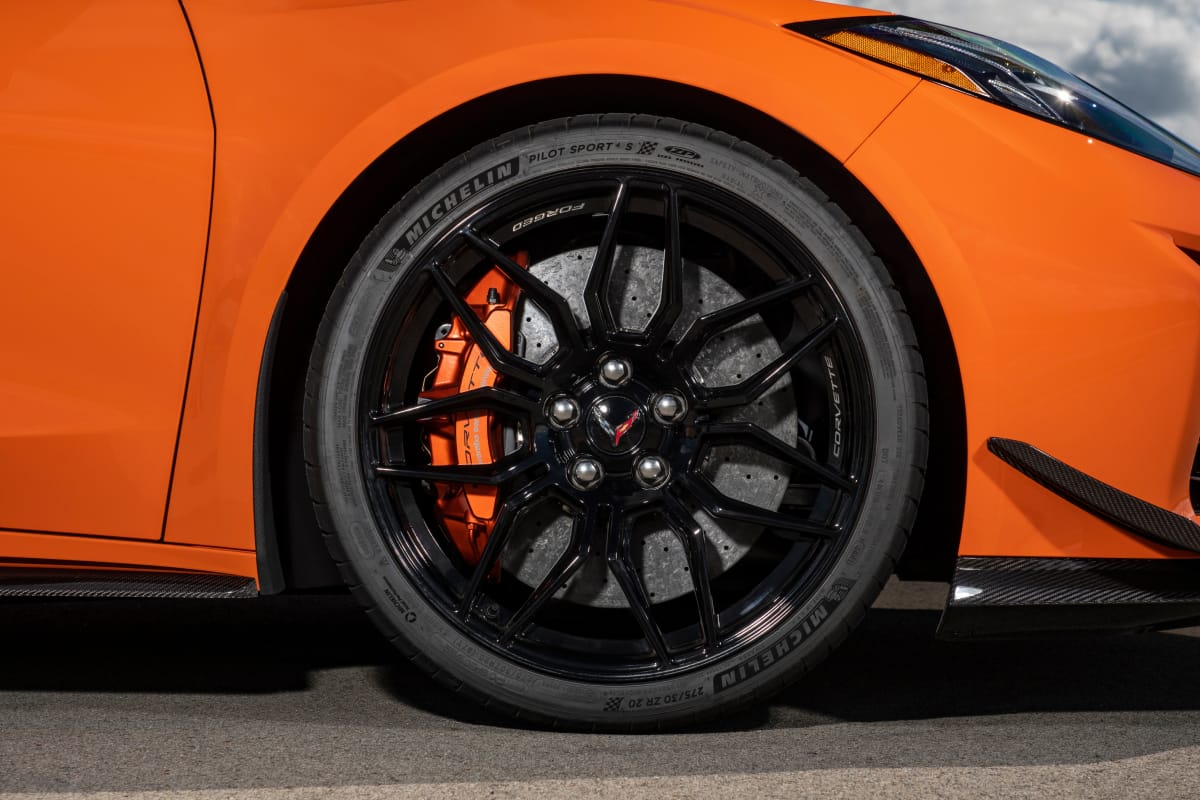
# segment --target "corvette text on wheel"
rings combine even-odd
[[[952,583],[940,634],[961,637],[1079,629],[1142,630],[1200,619],[1200,536],[1193,487],[1200,419],[1200,153],[1075,76],[998,40],[904,17],[810,2],[623,3],[565,8],[537,2],[451,13],[430,0],[369,4],[95,0],[68,14],[59,3],[0,10],[0,174],[5,175],[0,320],[8,345],[0,402],[0,596],[241,597],[346,585],[400,652],[445,686],[506,715],[575,728],[640,729],[700,720],[761,698],[807,671],[846,637],[891,575]]]

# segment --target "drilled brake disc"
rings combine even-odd
[[[723,494],[754,506],[775,511],[781,506],[791,478],[790,466],[755,449],[738,446],[714,447],[702,471]],[[707,343],[693,364],[693,376],[709,387],[735,385],[781,354],[780,346],[757,314]],[[503,567],[531,588],[538,585],[568,545],[573,520],[556,503],[546,501],[523,517],[504,556]],[[615,315],[624,329],[642,330],[659,305],[663,277],[663,252],[650,248],[624,247],[619,249],[610,291]],[[653,603],[662,603],[694,590],[679,540],[668,528],[649,516],[634,532],[633,562]],[[754,404],[727,412],[721,420],[754,423],[784,442],[797,443],[800,424],[790,378],[785,376]],[[588,325],[583,293],[596,248],[580,248],[531,264],[529,270],[565,298],[581,327]],[[671,337],[677,339],[697,317],[746,299],[721,277],[696,264],[686,262],[683,291],[684,307]],[[762,530],[758,526],[715,520],[696,508],[692,516],[708,535],[708,568],[713,578],[733,567],[747,553]],[[590,607],[621,607],[629,605],[602,559],[591,559],[558,596]],[[517,351],[533,362],[543,363],[555,353],[556,340],[552,323],[534,303],[523,299],[518,307]]]

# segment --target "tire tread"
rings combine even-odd
[[[325,542],[342,577],[355,600],[405,659],[449,692],[470,699],[491,715],[555,730],[645,732],[693,726],[762,702],[823,660],[849,636],[868,611],[864,598],[857,601],[853,612],[834,631],[819,657],[806,656],[759,686],[735,704],[718,706],[668,720],[621,720],[603,724],[546,715],[518,708],[471,687],[440,669],[403,637],[364,589],[340,541],[324,494],[323,471],[316,440],[318,412],[316,392],[325,377],[322,368],[339,308],[348,300],[352,280],[364,266],[365,256],[381,238],[391,211],[371,231],[332,291],[316,336],[306,378],[303,408],[303,432],[306,475],[315,515]],[[909,483],[904,492],[904,510],[899,517],[888,554],[870,580],[874,585],[867,595],[873,602],[894,570],[911,533],[922,493],[929,440],[928,394],[923,363],[911,317],[883,260],[877,255],[868,238],[841,207],[786,162],[745,141],[711,128],[670,118],[633,114],[590,114],[543,122],[520,129],[478,146],[446,163],[401,197],[392,210],[402,207],[441,181],[447,174],[510,141],[531,139],[543,132],[568,131],[583,127],[621,127],[696,136],[742,155],[802,186],[846,230],[867,258],[884,292],[889,311],[900,324],[903,341],[900,347],[906,377],[918,411],[910,455]]]

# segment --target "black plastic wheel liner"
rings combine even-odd
[[[872,388],[858,333],[820,266],[796,239],[744,200],[677,173],[632,167],[579,169],[557,174],[500,195],[428,246],[393,295],[385,323],[373,333],[359,400],[362,460],[373,513],[389,540],[399,566],[443,616],[476,640],[536,669],[604,681],[661,677],[711,661],[766,634],[826,575],[855,521],[867,488],[874,433]],[[600,490],[580,491],[566,479],[567,467],[586,445],[578,431],[562,432],[545,423],[546,402],[566,392],[591,408],[615,392],[650,416],[649,400],[666,387],[683,394],[689,412],[676,423],[657,425],[645,435],[669,462],[671,479],[663,489],[647,490],[631,479],[632,451],[602,455],[611,476]],[[842,381],[838,447],[828,443],[815,457],[758,429],[714,421],[715,412],[753,402],[784,375],[800,376],[804,366],[823,377],[826,362]],[[559,346],[550,358],[537,364],[503,349],[461,297],[491,267],[500,268],[553,323]],[[699,470],[712,447],[731,439],[750,444],[791,465],[809,486],[805,500],[774,511],[742,503],[718,491]],[[524,445],[491,465],[432,466],[423,450],[420,422],[440,414],[487,410],[524,431]],[[568,548],[540,585],[529,590],[504,575],[496,585],[489,578],[525,508],[548,499],[561,504],[576,520]],[[504,502],[479,565],[468,567],[438,527],[427,487],[436,482],[500,486]],[[433,358],[434,331],[454,314],[461,320],[503,380],[496,386],[420,404],[416,400]],[[760,316],[780,344],[782,355],[733,386],[709,387],[698,380],[690,365],[710,337],[755,314]],[[631,566],[630,520],[652,514],[666,521],[687,555],[695,592],[663,604],[652,603]],[[606,294],[618,244],[656,247],[664,253],[660,306],[642,330],[621,329]],[[726,275],[746,300],[703,315],[676,341],[671,326],[678,319],[683,263],[711,256],[689,251],[689,241],[723,241],[736,268]],[[512,252],[529,249],[531,262],[579,246],[595,246],[597,259],[587,278],[587,328],[579,325],[563,298],[513,261]],[[709,582],[701,532],[691,513],[697,506],[714,519],[761,525],[764,531],[754,556]],[[596,609],[558,601],[553,597],[589,559],[603,559],[628,600],[628,608]],[[512,221],[559,200],[606,197],[601,213],[557,219],[515,235]],[[617,390],[595,380],[595,364],[608,357],[625,358],[645,380]],[[717,230],[698,230],[700,219],[721,219]]]

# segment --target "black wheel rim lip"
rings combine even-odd
[[[804,577],[749,624],[726,634],[717,648],[682,655],[669,665],[636,663],[595,673],[574,662],[561,663],[549,658],[531,657],[515,645],[497,646],[493,630],[472,614],[465,620],[447,607],[453,598],[431,573],[438,572],[430,554],[415,544],[414,525],[406,521],[412,513],[401,515],[391,485],[378,479],[369,468],[376,456],[372,451],[369,419],[375,409],[366,371],[359,409],[361,456],[373,513],[386,531],[396,563],[421,590],[427,601],[468,636],[506,658],[555,676],[610,682],[668,677],[740,652],[764,639],[790,613],[812,599],[846,540],[845,536],[824,547]],[[499,210],[519,199],[523,208],[535,203],[528,198],[560,196],[568,191],[589,193],[611,187],[623,180],[648,185],[686,184],[687,196],[701,198],[705,205],[725,210],[724,202],[732,204],[754,231],[783,231],[779,223],[724,189],[704,185],[678,174],[639,167],[585,168],[537,179],[497,194],[428,244],[415,256],[413,272],[394,289],[385,316],[395,319],[396,298],[420,276],[418,267],[443,257],[465,228],[487,231],[503,213]],[[853,413],[859,427],[846,461],[854,461],[858,488],[853,497],[844,499],[840,527],[852,531],[870,483],[871,452],[874,445],[874,399],[871,381],[857,374]],[[654,503],[658,492],[643,489],[630,481],[614,484],[615,491],[580,495],[559,479],[549,482],[545,490],[592,513],[606,509],[643,510]],[[650,364],[667,372],[667,381],[694,401],[698,388],[690,373],[648,349],[638,336],[622,334],[590,345],[589,356],[617,346],[636,364]],[[844,320],[851,319],[840,297],[814,257],[797,239],[785,233],[790,245],[797,247],[809,272],[819,280],[824,299],[833,301],[835,312]],[[830,346],[848,351],[853,355],[838,362],[863,370],[866,358],[856,325],[842,326]],[[685,434],[696,415],[691,407],[687,418],[674,425],[660,440],[680,447],[682,463],[695,458],[699,445]],[[572,386],[558,377],[565,369],[549,373],[542,384],[542,399]],[[533,438],[552,448],[552,437],[569,438],[569,434],[540,429]],[[369,346],[368,364],[378,362],[384,343],[377,334]],[[762,599],[741,601],[740,606],[761,605]],[[596,392],[612,392],[606,387],[597,387]],[[525,637],[536,642],[538,635]],[[669,457],[673,469],[678,463]]]

